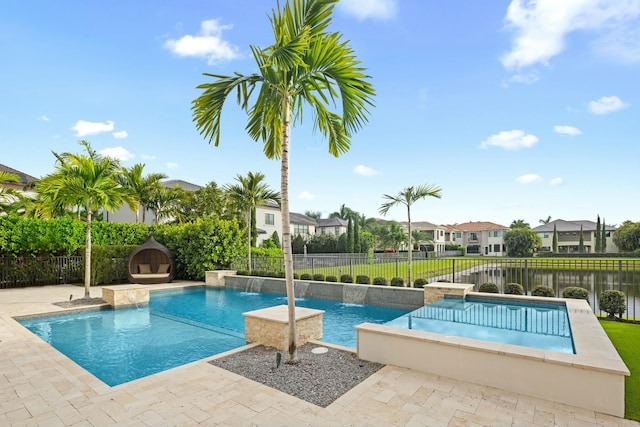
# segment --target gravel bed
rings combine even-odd
[[[258,346],[217,359],[210,361],[211,364],[240,375],[321,407],[326,407],[355,386],[383,367],[383,364],[359,360],[354,353],[320,345],[308,343],[298,348],[299,363],[295,364],[285,363],[288,358],[288,352],[264,346]],[[312,353],[313,348],[322,348],[327,349],[326,353],[316,354]],[[281,354],[281,363],[277,366],[277,354]]]
[[[104,300],[101,298],[93,298],[81,297],[83,298],[71,299],[68,301],[56,302],[52,304],[64,308],[78,307],[94,305],[105,304]]]

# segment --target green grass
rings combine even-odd
[[[640,325],[629,323],[609,321],[601,321],[600,323],[630,371],[632,375],[625,378],[625,418],[640,421]]]

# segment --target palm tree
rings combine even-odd
[[[219,143],[222,108],[229,94],[237,90],[237,102],[248,114],[247,132],[255,140],[264,142],[264,152],[268,158],[281,160],[281,202],[283,242],[288,309],[289,347],[289,362],[297,361],[297,341],[295,325],[295,303],[288,192],[288,172],[291,124],[302,120],[302,112],[305,105],[315,116],[314,128],[328,139],[329,152],[336,157],[350,149],[350,136],[367,122],[367,106],[372,106],[373,88],[348,43],[341,41],[341,34],[327,32],[336,0],[288,0],[282,9],[273,10],[270,20],[275,40],[274,44],[264,49],[250,46],[259,72],[248,75],[236,73],[232,76],[204,74],[215,79],[212,83],[201,84],[198,88],[204,90],[203,94],[193,101],[194,120],[198,129],[210,142]],[[252,94],[259,87],[257,98],[251,106]],[[338,102],[341,114],[330,110]]]
[[[329,218],[339,218],[345,220],[347,220],[355,216],[356,212],[355,212],[344,204],[342,204],[339,210],[339,211],[334,212],[329,215]]]
[[[133,203],[129,205],[130,209],[136,213],[136,223],[140,222],[139,221],[140,205],[142,205],[143,213],[143,222],[145,222],[145,212],[150,205],[151,194],[161,185],[161,180],[167,178],[166,174],[158,173],[154,173],[143,176],[143,170],[146,164],[138,163],[133,166],[129,169],[123,168],[122,172],[117,177],[118,181],[122,187],[129,188],[134,196]]]
[[[4,186],[0,186],[0,213],[8,213],[9,211],[13,211],[12,206],[22,199],[22,197],[19,192],[13,189]],[[0,183],[19,183],[20,181],[19,176],[15,174],[0,170]]]
[[[119,184],[116,177],[121,170],[118,161],[110,158],[101,156],[93,150],[88,142],[83,140],[79,142],[86,150],[88,154],[53,153],[56,158],[55,171],[37,182],[36,188],[47,205],[54,207],[77,208],[79,213],[83,208],[86,212],[86,237],[85,260],[85,297],[90,297],[91,271],[91,227],[92,215],[100,209],[114,211],[119,208],[122,203],[133,204],[133,198],[130,192]]]
[[[249,172],[246,177],[239,175],[235,178],[239,184],[227,185],[225,188],[229,196],[239,208],[245,212],[245,217],[247,225],[247,248],[248,270],[251,271],[252,224],[252,219],[255,215],[255,211],[256,207],[264,204],[268,201],[273,201],[280,204],[280,194],[269,189],[268,185],[263,182],[265,175],[259,172],[255,173]]]
[[[513,220],[510,226],[511,229],[515,229],[520,228],[530,229],[530,224],[527,222],[521,219],[516,219],[518,220]]]
[[[386,215],[391,207],[398,205],[403,205],[407,208],[408,231],[408,276],[407,283],[412,286],[411,278],[412,258],[412,243],[411,208],[412,204],[427,197],[432,197],[441,198],[441,188],[433,185],[426,184],[415,187],[411,186],[406,188],[395,196],[384,194],[383,198],[388,200],[380,206],[379,211],[382,215]]]
[[[545,219],[539,219],[539,223],[544,225],[548,224],[552,221],[552,217],[550,215]]]

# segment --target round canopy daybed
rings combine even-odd
[[[142,284],[154,284],[167,283],[173,280],[175,273],[175,264],[172,256],[169,250],[164,246],[159,243],[151,236],[146,242],[134,250],[129,256],[127,264],[127,273],[128,279],[131,283]]]

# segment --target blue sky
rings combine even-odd
[[[291,133],[290,200],[292,212],[319,211],[326,216],[344,204],[370,217],[378,217],[384,193],[395,195],[407,186],[429,183],[441,186],[443,198],[419,201],[412,207],[412,219],[447,224],[487,220],[508,226],[515,219],[523,219],[535,226],[541,218],[595,220],[598,214],[611,224],[640,220],[640,87],[640,0],[491,0],[342,0],[334,10],[332,29],[343,34],[370,75],[377,93],[367,126],[353,136],[351,150],[337,159],[329,154],[323,137],[313,133],[310,113]],[[87,139],[96,150],[121,159],[125,167],[142,162],[146,173],[156,172],[201,185],[214,181],[221,186],[250,171],[263,171],[271,188],[280,190],[280,162],[266,159],[259,143],[251,140],[245,132],[246,116],[232,101],[225,106],[220,147],[209,145],[198,133],[191,117],[191,101],[199,95],[196,85],[209,81],[202,73],[251,73],[256,70],[248,45],[264,47],[273,43],[268,16],[276,1],[180,0],[100,1],[70,0],[59,2],[4,0],[0,4],[0,163],[38,177],[53,171],[54,152],[80,152],[79,139]],[[406,211],[399,207],[388,211],[387,219],[406,220]]]

